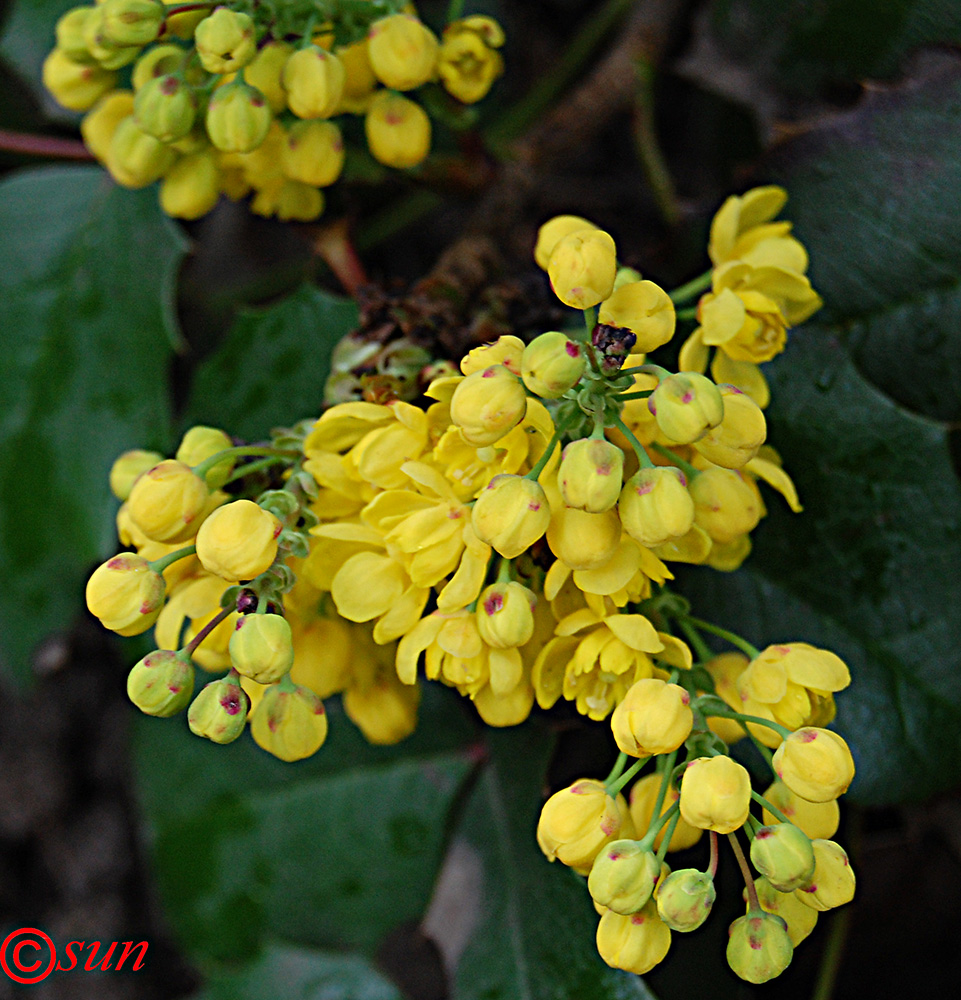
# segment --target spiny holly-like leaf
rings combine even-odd
[[[186,419],[193,423],[207,423],[228,428],[231,433],[251,439],[262,437],[274,426],[287,426],[302,418],[319,415],[333,346],[357,325],[358,317],[356,304],[306,284],[297,291],[268,308],[246,311],[239,317],[218,351],[198,367]]]
[[[115,187],[98,168],[53,168],[19,173],[0,183],[0,297],[3,301],[0,340],[5,372],[0,386],[0,573],[4,582],[0,598],[3,654],[16,674],[24,676],[30,650],[48,630],[67,627],[80,604],[83,575],[91,562],[109,555],[116,543],[107,477],[113,458],[129,447],[167,447],[171,435],[166,370],[175,333],[170,289],[185,244],[170,220],[161,214],[153,191],[131,193]]]
[[[476,912],[476,922],[456,971],[455,996],[458,1000],[650,1000],[654,997],[639,977],[608,968],[598,956],[595,945],[596,915],[585,883],[560,863],[549,864],[537,847],[535,829],[542,802],[542,780],[555,742],[547,727],[532,721],[518,728],[488,731],[487,740],[490,756],[468,802],[457,838],[479,863],[482,873],[478,892],[464,899],[463,904]]]

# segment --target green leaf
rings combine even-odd
[[[854,82],[867,77],[890,77],[897,73],[905,58],[918,46],[940,42],[955,43],[961,40],[961,7],[953,0],[822,0],[816,4],[806,0],[715,0],[711,23],[716,38],[736,57],[750,62],[751,68],[784,89],[800,95],[812,96],[832,84]]]
[[[169,720],[143,720],[137,730],[136,763],[160,884],[170,918],[186,948],[199,960],[245,958],[272,937],[312,947],[374,949],[389,930],[423,914],[441,858],[448,811],[472,765],[464,747],[472,733],[455,698],[447,692],[426,691],[418,733],[397,747],[368,747],[334,701],[329,704],[330,736],[316,757],[292,765],[277,761],[256,747],[247,735],[223,748],[186,734],[185,727]]]
[[[487,731],[489,759],[467,805],[457,837],[481,863],[482,877],[479,890],[463,903],[476,908],[476,925],[456,970],[455,1000],[650,1000],[653,996],[639,977],[608,968],[598,956],[595,945],[597,917],[584,881],[558,863],[549,864],[537,847],[535,829],[542,802],[543,777],[553,748],[554,738],[544,725],[533,721],[517,728]]]
[[[266,309],[250,310],[241,314],[218,351],[198,366],[186,417],[187,423],[208,423],[226,428],[231,433],[251,440],[264,436],[273,426],[288,426],[303,418],[319,415],[333,346],[359,323],[356,304],[306,284],[292,294]]]
[[[239,968],[221,967],[208,970],[206,988],[192,1000],[291,1000],[403,1000],[400,992],[362,957],[290,946],[282,943],[270,943],[255,961]]]
[[[79,5],[78,0],[14,0],[11,11],[4,23],[0,43],[0,55],[28,81],[37,93],[45,93],[41,80],[41,69],[43,61],[56,44],[55,27],[60,16],[71,8]]]
[[[872,93],[859,107],[785,146],[773,163],[775,176],[790,192],[788,212],[811,255],[811,279],[827,301],[825,315],[845,338],[856,363],[866,377],[899,402],[926,415],[945,421],[961,421],[961,339],[953,334],[961,322],[961,247],[955,222],[961,213],[961,167],[956,138],[961,126],[961,58],[930,57],[921,75],[894,89]]]
[[[788,350],[770,366],[769,438],[783,455],[806,508],[801,515],[791,515],[779,495],[764,493],[769,514],[756,533],[753,555],[734,576],[701,569],[684,574],[679,589],[693,600],[696,612],[745,635],[756,644],[802,640],[834,649],[852,667],[853,685],[837,697],[837,728],[851,744],[858,770],[850,795],[863,803],[881,804],[919,798],[956,783],[961,775],[961,621],[955,611],[961,601],[961,489],[952,469],[945,428],[908,413],[885,397],[859,374],[834,331],[809,325],[794,333]]]
[[[29,652],[48,631],[67,627],[81,603],[82,579],[91,562],[117,550],[108,480],[109,466],[119,453],[131,447],[167,447],[170,425],[166,372],[174,332],[171,289],[184,242],[170,220],[161,214],[153,191],[131,193],[115,187],[98,168],[57,168],[21,172],[0,182],[0,297],[4,305],[0,339],[5,375],[0,382],[0,491],[5,499],[0,511],[0,618],[4,623],[1,652],[16,675],[26,677]]]

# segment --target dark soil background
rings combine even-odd
[[[449,319],[443,344],[451,354],[490,331],[470,322],[470,310],[494,287],[501,321],[533,326],[553,313],[542,279],[529,255],[537,225],[553,213],[574,211],[615,232],[622,258],[656,280],[675,284],[701,268],[706,224],[725,195],[764,178],[764,154],[774,140],[858,99],[860,87],[839,83],[801,101],[772,90],[764,65],[732,65],[705,39],[704,4],[677,0],[645,0],[603,33],[558,99],[507,143],[513,157],[500,165],[488,150],[465,143],[459,167],[429,179],[443,199],[409,226],[395,228],[391,213],[424,190],[398,179],[385,191],[344,191],[333,208],[356,222],[357,243],[377,290],[366,293],[373,303],[387,290],[412,311],[434,309],[425,276],[454,278],[465,290],[466,309]],[[56,976],[29,990],[40,1000],[170,1000],[191,995],[202,983],[173,941],[151,881],[134,806],[129,744],[132,709],[125,696],[125,670],[117,644],[78,610],[78,622],[50,623],[55,633],[35,657],[33,690],[0,689],[0,927],[39,926],[59,942],[83,936],[94,926],[101,941],[148,940],[148,961],[140,974]],[[787,974],[769,988],[785,999],[811,996],[833,925],[846,924],[835,998],[941,995],[961,970],[961,796],[955,794],[917,805],[866,812],[849,806],[841,838],[850,848],[858,878],[857,900],[844,911],[826,916]],[[191,350],[174,374],[182,394],[194,364],[217,344],[239,304],[279,296],[309,274],[333,289],[340,288],[316,251],[317,227],[290,227],[253,218],[242,207],[223,202],[208,218],[185,227],[195,243],[181,275],[180,319]],[[600,4],[583,0],[544,0],[505,5],[508,75],[491,100],[503,109],[556,68],[567,47]],[[384,947],[381,962],[414,1000],[447,996],[437,957],[413,931]],[[647,977],[651,987],[667,999],[702,994],[709,969],[678,934],[673,959]],[[638,59],[650,69],[652,88],[638,87],[633,71]],[[36,126],[40,114],[24,93],[22,118]],[[0,976],[0,998],[25,993]],[[755,988],[734,986],[727,995],[755,995]],[[9,169],[24,161],[6,157],[0,163]]]

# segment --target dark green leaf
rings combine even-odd
[[[830,84],[854,82],[866,77],[889,77],[897,73],[905,57],[921,44],[961,42],[961,7],[953,0],[822,0],[816,4],[808,0],[715,0],[711,25],[716,36],[734,56],[749,61],[752,69],[787,90],[809,97]]]
[[[838,697],[837,728],[851,743],[858,769],[851,796],[871,805],[921,797],[956,783],[961,775],[961,624],[956,612],[961,596],[961,490],[952,469],[945,430],[898,407],[865,381],[851,362],[844,345],[828,330],[811,325],[795,332],[787,352],[771,365],[772,403],[769,412],[770,438],[783,455],[806,507],[802,515],[791,515],[778,495],[766,494],[769,515],[756,533],[754,552],[743,570],[732,576],[701,569],[684,574],[680,590],[693,600],[695,611],[746,635],[754,644],[803,640],[834,649],[850,664],[855,682]]]
[[[296,292],[266,309],[251,310],[241,314],[218,351],[198,367],[187,413],[187,421],[225,427],[231,433],[250,439],[262,438],[273,426],[288,426],[305,417],[319,415],[333,345],[357,325],[358,316],[356,304],[305,284]]]
[[[191,1000],[332,1000],[402,1000],[400,992],[362,957],[288,946],[278,943],[269,945],[256,961],[236,969],[225,967],[208,972],[206,988]]]
[[[442,691],[425,698],[418,734],[396,748],[368,747],[333,701],[329,707],[330,733],[327,744],[310,761],[282,764],[258,749],[247,736],[224,748],[190,736],[175,721],[144,720],[138,732],[137,763],[145,806],[152,832],[157,870],[168,913],[183,942],[198,959],[243,959],[271,936],[302,945],[373,950],[387,931],[422,914],[429,897],[443,849],[447,812],[472,764],[463,748],[470,733],[456,700]]]
[[[517,729],[488,731],[490,757],[469,800],[458,834],[481,863],[482,876],[479,894],[464,903],[476,908],[476,925],[456,972],[455,997],[459,1000],[647,1000],[653,996],[639,977],[608,968],[596,953],[595,936],[597,919],[585,882],[558,863],[549,864],[537,847],[535,829],[542,802],[543,777],[553,748],[553,735],[542,725],[532,721]]]
[[[112,460],[126,448],[169,446],[170,425],[166,372],[174,330],[171,299],[172,277],[185,244],[170,221],[159,212],[154,191],[131,193],[117,188],[96,168],[52,168],[15,174],[0,184],[0,299],[4,301],[0,345],[4,361],[4,378],[0,382],[0,570],[4,584],[0,597],[3,654],[15,672],[23,677],[31,648],[47,631],[68,626],[80,603],[83,576],[90,563],[117,549],[107,477]]]

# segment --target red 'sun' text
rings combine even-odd
[[[0,966],[9,978],[21,984],[39,983],[55,970],[60,972],[83,971],[137,971],[142,970],[148,947],[148,942],[112,942],[102,948],[100,941],[87,942],[79,940],[66,942],[59,960],[57,946],[47,934],[35,928],[20,928],[9,933],[0,946]]]

